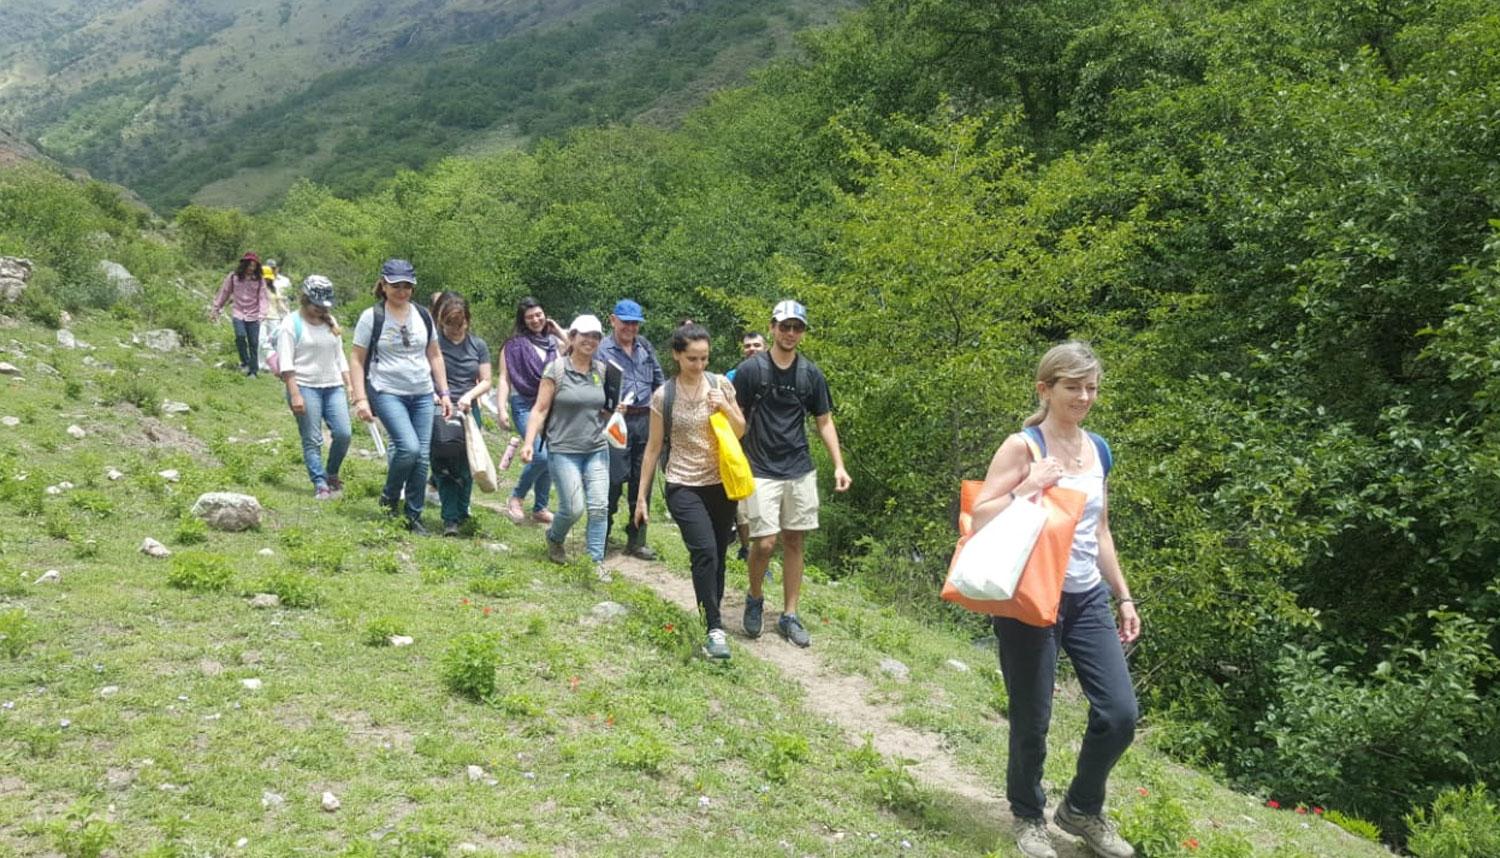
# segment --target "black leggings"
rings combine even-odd
[[[684,542],[690,553],[691,572],[696,598],[707,629],[721,628],[720,607],[725,584],[725,563],[728,550],[736,535],[735,525],[736,503],[728,499],[722,484],[695,486],[666,484],[666,501],[669,512],[679,528]]]

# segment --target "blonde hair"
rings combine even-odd
[[[1081,379],[1102,374],[1100,362],[1088,344],[1081,341],[1071,340],[1059,344],[1048,350],[1039,363],[1035,380],[1049,387],[1063,379]],[[1025,428],[1038,425],[1046,418],[1048,411],[1047,400],[1041,398],[1039,408],[1022,423]]]
[[[300,301],[302,307],[311,309],[313,315],[318,321],[327,326],[335,336],[342,336],[341,328],[327,308],[313,303],[304,293]]]

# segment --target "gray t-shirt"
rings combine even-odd
[[[480,366],[490,363],[490,352],[486,342],[481,338],[468,334],[462,341],[455,343],[439,332],[438,340],[445,366],[446,376],[451,398],[454,402],[468,393],[478,384]]]
[[[403,324],[387,312],[366,383],[367,387],[383,393],[402,395],[432,394],[434,390],[431,367],[426,355],[429,332],[425,321],[414,305],[409,305],[408,315]],[[369,308],[362,312],[357,322],[353,337],[353,345],[368,349],[373,326],[374,308]]]
[[[589,373],[576,372],[568,357],[559,357],[545,367],[541,378],[554,380],[556,389],[547,421],[546,443],[552,452],[576,454],[594,453],[608,446],[602,431],[609,415],[605,412],[604,365],[595,360]]]

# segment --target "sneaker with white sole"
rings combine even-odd
[[[706,643],[704,650],[707,657],[716,660],[728,660],[731,656],[726,634],[722,629],[716,628],[708,630]]]
[[[1057,858],[1057,854],[1052,844],[1045,820],[1041,818],[1017,818],[1014,823],[1013,830],[1018,851],[1026,858]]]
[[[1082,838],[1091,850],[1102,858],[1135,858],[1135,850],[1118,832],[1116,824],[1101,814],[1086,814],[1073,809],[1065,799],[1054,812],[1054,822],[1066,833]]]
[[[778,630],[781,636],[798,647],[805,648],[810,646],[810,636],[802,624],[798,616],[794,614],[783,614],[778,623]]]
[[[764,601],[764,597],[759,598],[747,595],[743,617],[743,629],[747,637],[753,639],[757,638],[762,634]]]

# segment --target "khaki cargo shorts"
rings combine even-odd
[[[748,522],[751,538],[757,538],[777,534],[784,530],[806,531],[817,530],[819,502],[816,471],[797,478],[779,480],[756,477],[754,494],[740,503]]]

